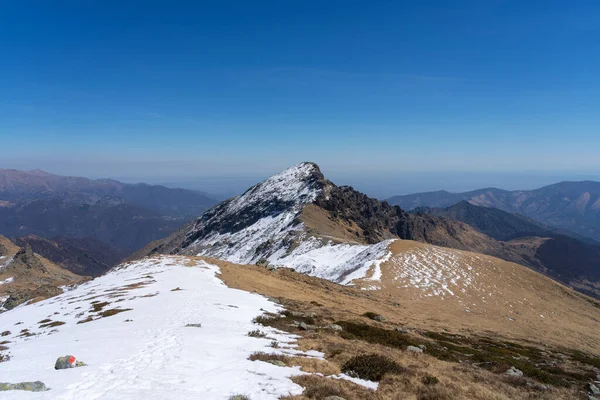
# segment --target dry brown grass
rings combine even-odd
[[[39,328],[48,328],[60,326],[65,324],[65,322],[61,321],[48,321],[47,323],[43,324],[40,325]]]
[[[340,373],[340,367],[336,364],[329,361],[314,358],[306,357],[293,357],[288,359],[288,365],[293,366],[298,366],[302,371],[310,373],[320,373],[326,375],[336,375]]]
[[[125,309],[115,308],[113,309],[111,309],[103,311],[98,314],[101,318],[113,316],[123,312],[133,310],[129,308]]]
[[[534,356],[537,352],[528,347],[518,347],[517,342],[527,346],[532,336],[519,331],[511,335],[502,335],[486,330],[465,329],[461,321],[445,321],[444,328],[462,334],[455,338],[439,329],[437,335],[435,321],[429,321],[426,314],[416,319],[411,307],[415,306],[420,313],[428,310],[412,303],[400,302],[384,293],[368,292],[338,285],[283,269],[274,272],[257,266],[237,266],[217,260],[208,259],[221,268],[222,278],[228,286],[258,293],[277,299],[290,311],[315,312],[319,315],[311,321],[320,326],[343,321],[358,325],[358,330],[349,329],[352,325],[346,325],[347,330],[340,333],[324,329],[301,331],[289,325],[296,318],[287,316],[261,319],[257,321],[301,335],[298,343],[300,349],[322,351],[325,355],[326,361],[295,357],[287,357],[287,365],[299,365],[305,372],[318,372],[328,376],[341,372],[341,367],[353,357],[368,354],[377,354],[388,357],[403,368],[402,374],[387,374],[382,377],[378,390],[374,392],[352,383],[313,375],[298,376],[292,379],[306,389],[303,395],[287,397],[291,400],[323,398],[323,394],[340,396],[348,400],[361,399],[394,400],[398,399],[517,400],[549,399],[564,400],[581,398],[578,383],[569,388],[551,386],[541,391],[541,385],[532,378],[516,381],[496,372],[477,367],[470,362],[463,363],[444,361],[433,345],[468,346],[464,352],[477,350],[477,346],[491,350],[481,353],[486,357],[493,355],[512,357],[512,350]],[[561,366],[568,372],[574,365],[576,353],[564,348],[545,345],[540,351],[555,353],[562,351],[570,356]],[[428,347],[426,354],[415,354],[404,351],[406,345],[425,343]],[[553,340],[568,346],[571,341],[556,333],[561,331],[558,326],[554,332],[541,332],[540,336],[552,336]],[[369,320],[361,315],[370,311],[384,316],[388,319],[382,323]],[[579,354],[590,366],[597,360],[592,352]],[[394,328],[400,325],[413,325],[408,334],[395,333]],[[387,330],[383,333],[367,330],[368,335],[361,335],[364,325]],[[517,347],[503,351],[508,336]],[[589,343],[582,347],[588,351],[598,343]],[[427,376],[435,376],[440,381],[432,384]],[[434,320],[440,313],[438,309],[433,315]]]

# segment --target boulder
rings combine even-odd
[[[325,328],[334,331],[343,331],[343,329],[340,325],[334,324],[330,324]]]
[[[402,327],[396,327],[395,329],[397,332],[405,334],[408,333],[408,330]]]
[[[377,315],[372,318],[372,319],[379,322],[383,322],[387,320],[386,319],[384,316],[380,315]]]
[[[422,353],[425,351],[422,348],[413,346],[408,346],[406,350],[409,352],[418,353]]]
[[[505,375],[510,376],[521,377],[523,376],[523,372],[513,366],[511,366],[511,368],[504,373]]]
[[[315,318],[318,316],[317,313],[313,312],[307,313],[296,311],[291,311],[290,314],[292,317],[305,318]]]
[[[0,391],[20,390],[27,391],[36,392],[40,392],[49,390],[43,382],[39,381],[31,382],[9,383],[4,383],[0,382]]]
[[[63,357],[60,357],[56,360],[55,367],[56,370],[66,369],[80,367],[88,365],[81,361],[78,361],[75,356],[69,355],[67,355]]]
[[[593,383],[589,383],[588,386],[589,391],[593,396],[597,396],[600,395],[600,388],[594,384]]]

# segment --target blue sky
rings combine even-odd
[[[212,191],[235,192],[254,180],[303,160],[315,161],[337,182],[352,184],[378,196],[437,189],[460,190],[492,185],[509,188],[532,187],[562,179],[600,179],[600,1],[465,1],[189,1],[9,1],[0,2],[0,148],[0,167],[25,169],[40,168],[56,173],[197,186]]]

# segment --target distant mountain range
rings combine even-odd
[[[91,238],[101,241],[115,248],[115,253],[130,253],[150,242],[169,234],[216,203],[217,202],[203,193],[189,190],[169,188],[144,184],[127,184],[112,180],[91,180],[86,178],[59,176],[38,170],[24,171],[0,169],[0,234],[10,237],[20,237],[28,235],[35,235],[47,238],[60,237]]]
[[[528,191],[508,191],[494,188],[490,188],[461,193],[452,193],[445,191],[428,192],[401,196],[395,196],[388,199],[389,203],[410,210],[420,207],[444,208],[465,201],[475,205],[495,208],[513,213],[518,213],[551,227],[568,233],[569,231],[600,242],[600,182],[582,181],[580,182],[563,182]]]

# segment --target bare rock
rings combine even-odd
[[[510,376],[521,377],[523,376],[523,372],[513,366],[511,366],[511,368],[504,373],[505,375]]]
[[[75,356],[69,355],[67,355],[63,357],[60,357],[56,360],[55,367],[56,370],[66,369],[80,367],[88,365],[81,361],[78,361]]]
[[[425,351],[422,348],[414,346],[408,346],[406,350],[409,352],[418,353],[422,353]]]
[[[334,324],[330,324],[325,328],[334,331],[343,331],[343,329],[340,325]]]
[[[36,392],[40,392],[49,390],[43,382],[39,381],[31,382],[9,383],[4,383],[0,382],[0,391],[20,390],[25,391]]]

